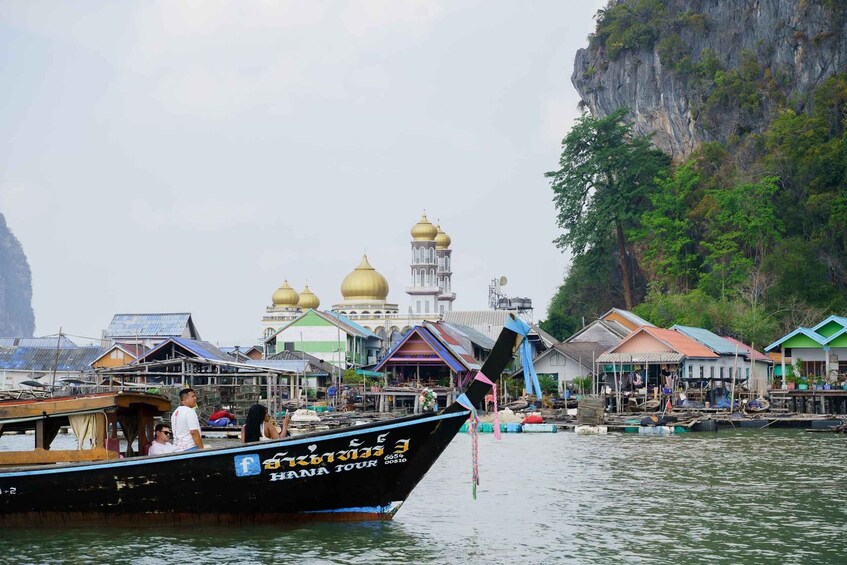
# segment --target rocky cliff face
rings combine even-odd
[[[593,116],[604,117],[623,105],[633,110],[634,130],[641,134],[655,133],[654,144],[680,161],[703,141],[723,141],[763,130],[774,113],[788,107],[800,111],[810,105],[810,93],[829,76],[847,70],[847,2],[841,0],[614,0],[598,16],[597,32],[590,39],[588,48],[577,51],[572,81]]]
[[[32,285],[30,268],[20,243],[7,227],[4,216],[0,212],[0,337],[32,337],[34,330],[34,315],[32,307]]]

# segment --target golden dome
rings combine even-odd
[[[273,293],[272,298],[274,306],[283,307],[297,307],[299,300],[299,295],[288,283],[286,279],[283,284]]]
[[[341,285],[341,292],[345,301],[360,300],[358,301],[377,300],[385,300],[389,291],[388,281],[370,265],[365,254],[364,254],[361,264],[352,272],[345,277]]]
[[[433,241],[438,232],[437,228],[426,218],[426,214],[424,213],[420,221],[416,224],[415,224],[411,230],[411,235],[415,241]]]
[[[309,288],[307,284],[301,293],[300,291],[299,298],[298,307],[305,310],[308,309],[317,309],[320,304],[320,300]]]
[[[438,250],[448,249],[451,243],[451,238],[441,229],[440,226],[436,226],[438,232],[435,238],[436,248]]]

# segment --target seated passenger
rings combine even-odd
[[[241,434],[242,443],[247,443],[259,441],[283,438],[287,436],[288,432],[288,426],[290,419],[290,414],[286,414],[281,430],[276,425],[271,419],[270,415],[266,406],[259,404],[255,404],[249,409],[245,423],[242,427]]]
[[[154,440],[150,446],[148,451],[148,455],[160,455],[174,452],[174,446],[169,442],[173,435],[169,424],[160,423],[156,425],[154,433]]]

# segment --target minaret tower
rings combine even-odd
[[[452,311],[452,304],[456,297],[455,293],[452,292],[452,273],[451,258],[452,250],[450,249],[451,239],[437,224],[437,234],[435,238],[435,250],[437,261],[437,269],[436,273],[439,290],[437,301],[438,313],[442,315],[448,311]]]
[[[414,317],[435,317],[439,314],[438,305],[438,297],[441,292],[437,275],[438,265],[435,240],[439,230],[429,221],[424,213],[420,221],[411,228],[411,286],[405,288],[411,299],[411,312]]]

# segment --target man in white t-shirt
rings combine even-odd
[[[148,451],[148,455],[160,455],[174,452],[174,446],[170,443],[170,439],[173,435],[170,426],[164,423],[160,423],[156,425],[154,433],[154,440],[150,446]]]
[[[199,420],[195,408],[197,404],[197,399],[195,391],[190,388],[185,388],[179,392],[181,405],[174,411],[171,417],[171,424],[174,435],[174,451],[179,452],[204,448],[200,432]]]

